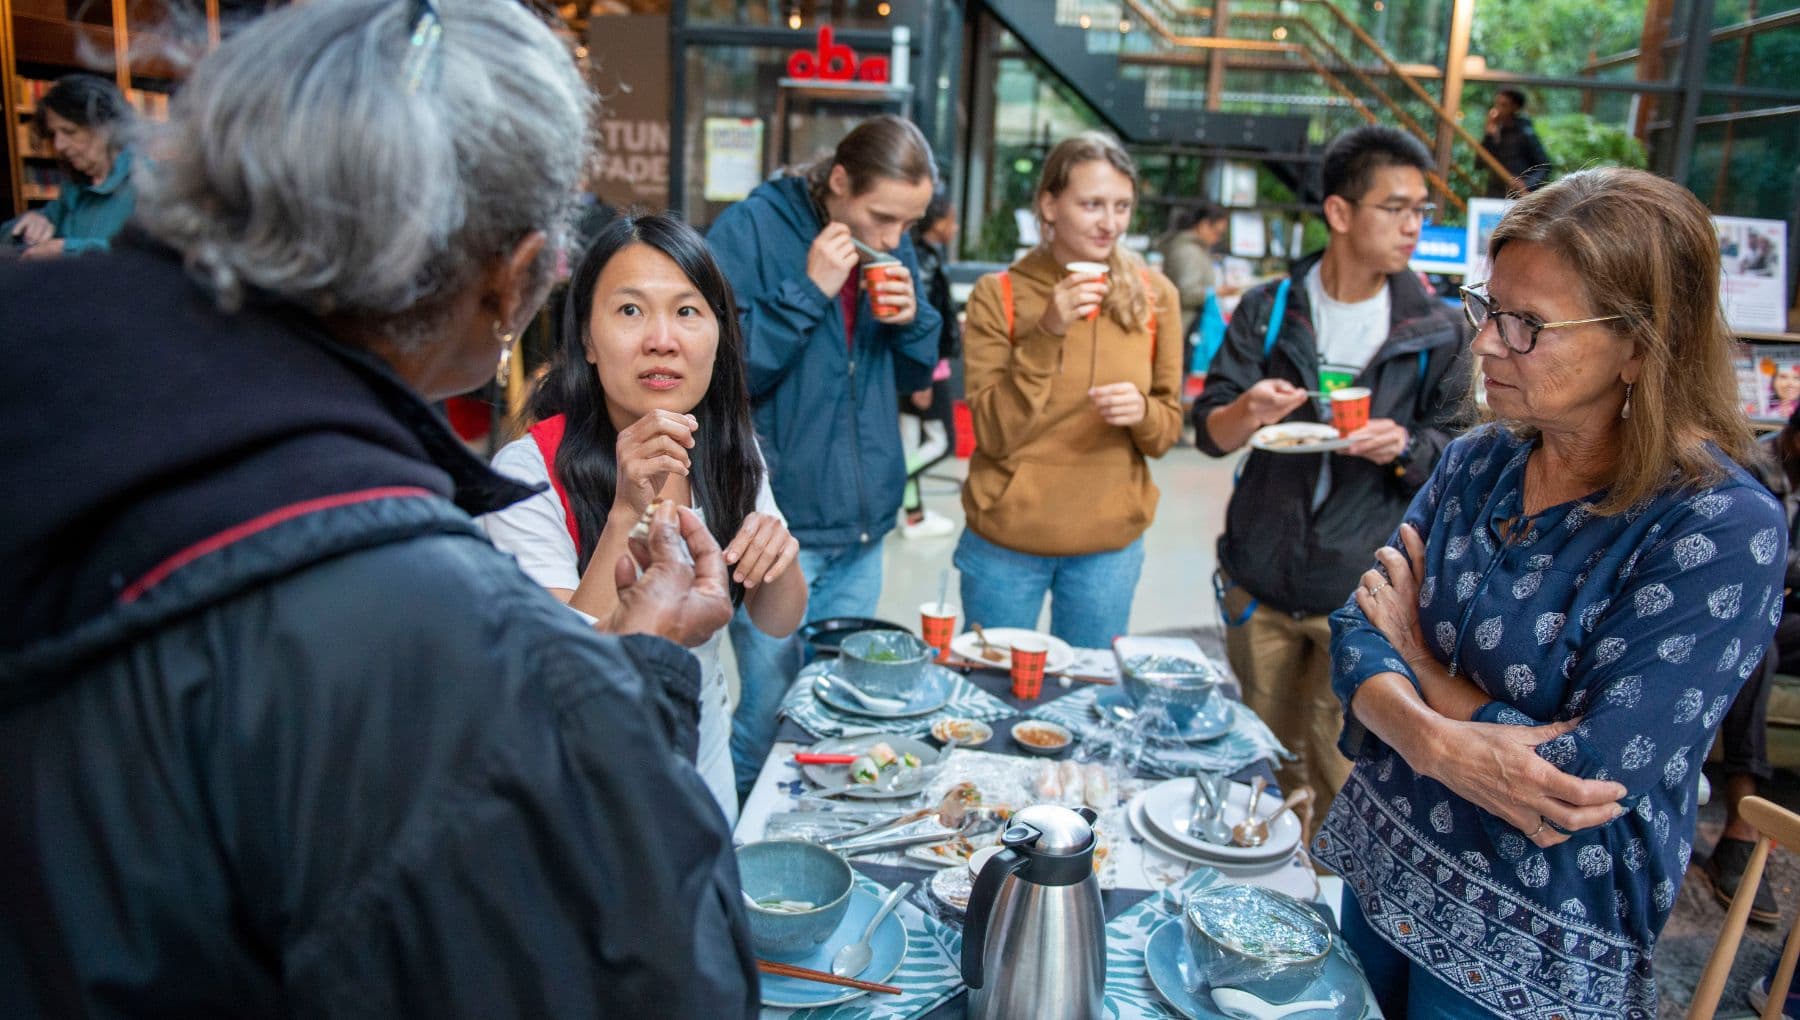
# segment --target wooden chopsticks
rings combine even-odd
[[[830,973],[778,962],[758,959],[757,964],[759,971],[774,975],[854,988],[865,991],[897,995],[904,993],[900,987],[838,976]]]

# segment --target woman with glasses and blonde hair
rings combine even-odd
[[[1711,737],[1740,685],[1756,668],[1781,612],[1786,532],[1782,509],[1742,466],[1751,456],[1751,433],[1737,405],[1729,335],[1718,305],[1719,250],[1707,210],[1684,188],[1645,172],[1613,168],[1577,172],[1519,201],[1494,231],[1492,279],[1463,291],[1491,422],[1454,442],[1347,604],[1332,617],[1334,684],[1347,712],[1342,747],[1356,765],[1313,844],[1318,859],[1346,878],[1344,928],[1389,1016],[1564,1015],[1654,1017],[1658,1010],[1651,954],[1674,902],[1694,846],[1697,777]]]
[[[969,300],[965,333],[966,390],[978,442],[962,497],[968,525],[955,553],[966,620],[986,626],[1035,627],[1047,592],[1051,597],[1051,633],[1078,647],[1105,647],[1128,627],[1131,603],[1143,560],[1142,534],[1152,522],[1159,494],[1145,460],[1165,453],[1180,437],[1181,310],[1173,284],[1120,244],[1130,225],[1137,193],[1137,167],[1115,139],[1093,131],[1063,141],[1050,151],[1034,199],[1043,242],[1007,270],[979,280]]]

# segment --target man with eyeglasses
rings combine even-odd
[[[1297,261],[1286,279],[1251,290],[1237,308],[1193,415],[1199,449],[1218,458],[1238,451],[1261,428],[1282,422],[1330,422],[1326,393],[1349,385],[1371,389],[1370,420],[1334,451],[1301,453],[1254,449],[1243,463],[1219,541],[1215,587],[1225,619],[1227,652],[1248,703],[1299,758],[1279,771],[1283,787],[1310,786],[1327,807],[1351,767],[1336,746],[1344,714],[1330,689],[1330,614],[1353,592],[1373,550],[1386,542],[1450,438],[1450,423],[1465,391],[1467,333],[1454,313],[1440,305],[1407,267],[1422,225],[1434,212],[1426,185],[1432,157],[1418,141],[1392,128],[1370,125],[1348,131],[1330,143],[1322,164],[1323,212],[1330,233],[1326,250]]]

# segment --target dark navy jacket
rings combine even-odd
[[[22,377],[53,383],[15,388],[0,414],[0,563],[0,903],[0,1014],[9,1018],[154,1016],[709,1017],[754,1015],[757,984],[728,829],[693,765],[699,679],[693,656],[660,638],[599,636],[522,574],[468,518],[530,493],[484,466],[380,360],[333,343],[308,317],[260,307],[227,316],[187,279],[177,258],[123,241],[108,255],[0,268],[0,325]]]
[[[910,237],[894,253],[912,273],[919,307],[915,321],[905,326],[888,326],[874,320],[866,294],[859,294],[853,343],[847,343],[839,295],[825,295],[805,274],[808,249],[822,227],[801,177],[781,177],[765,183],[724,213],[708,232],[708,243],[734,289],[744,328],[749,384],[759,438],[775,496],[792,532],[803,546],[841,546],[878,540],[893,526],[903,498],[906,473],[898,425],[898,392],[926,388],[938,357],[940,317],[928,302]]]

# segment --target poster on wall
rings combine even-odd
[[[707,202],[734,202],[744,199],[760,183],[764,143],[764,121],[754,118],[707,117],[703,123],[704,162],[703,197]]]
[[[1784,344],[1742,344],[1734,361],[1741,409],[1752,419],[1773,424],[1786,422],[1800,407],[1800,348]]]
[[[1786,264],[1787,226],[1783,221],[1714,216],[1721,254],[1721,297],[1727,321],[1736,330],[1759,332],[1784,332],[1787,324]]]
[[[1254,211],[1237,211],[1230,214],[1229,237],[1229,254],[1256,259],[1264,258],[1267,253],[1268,243],[1266,227],[1262,214]]]
[[[1489,239],[1506,211],[1513,204],[1513,200],[1489,198],[1472,198],[1468,201],[1467,212],[1465,255],[1467,262],[1466,279],[1472,284],[1486,281],[1489,277],[1491,266],[1488,255]]]
[[[588,73],[599,100],[597,155],[588,180],[588,189],[609,204],[661,211],[669,207],[670,100],[669,31],[668,17],[660,15],[623,15],[591,18],[588,33]]]
[[[1257,168],[1255,164],[1232,161],[1225,161],[1221,168],[1219,184],[1219,204],[1229,207],[1249,207],[1257,205]]]

